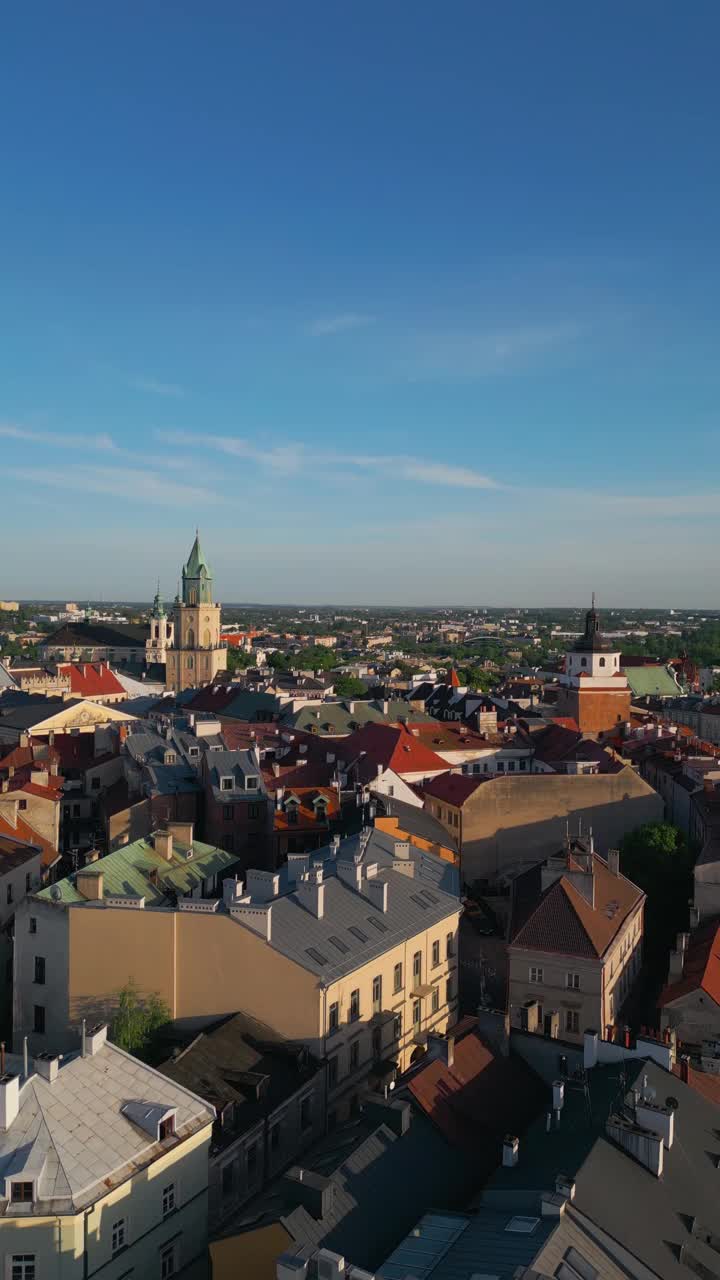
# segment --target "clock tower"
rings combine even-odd
[[[199,531],[196,536],[189,558],[182,571],[182,592],[176,598],[173,611],[174,633],[173,645],[166,652],[166,687],[179,692],[187,688],[205,685],[211,682],[219,670],[224,670],[226,663],[226,647],[221,645],[220,632],[221,606],[213,601],[213,574],[202,552],[199,541]]]
[[[566,654],[564,674],[559,677],[558,715],[573,718],[582,732],[591,735],[609,732],[630,719],[631,692],[626,678],[620,666],[620,654],[601,633],[599,616],[593,596],[591,609],[586,613],[584,633]]]

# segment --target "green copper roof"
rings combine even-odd
[[[103,896],[144,897],[147,906],[161,906],[167,904],[167,895],[162,886],[170,886],[180,895],[191,892],[200,882],[224,871],[237,861],[236,856],[221,849],[193,840],[191,860],[187,858],[188,846],[174,838],[172,859],[168,861],[158,854],[149,840],[141,839],[110,853],[88,868],[95,873],[103,875]],[[75,877],[71,876],[47,887],[35,896],[42,900],[81,903],[87,899],[75,888]],[[157,877],[150,878],[150,872],[157,872]]]
[[[671,672],[664,666],[629,666],[623,669],[634,697],[652,696],[667,697],[677,696],[680,690]]]
[[[196,531],[196,535],[190,555],[184,569],[184,575],[187,577],[212,576],[212,572],[209,565],[206,561],[200,546],[199,537],[199,531]]]

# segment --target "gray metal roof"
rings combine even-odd
[[[56,1079],[52,1083],[35,1073],[21,1083],[19,1113],[6,1131],[0,1132],[0,1196],[4,1190],[4,1178],[15,1177],[21,1182],[37,1178],[38,1200],[22,1209],[41,1215],[74,1212],[91,1203],[166,1153],[168,1142],[159,1142],[122,1112],[125,1106],[143,1106],[175,1111],[176,1136],[184,1139],[213,1122],[214,1109],[184,1088],[109,1043],[104,1045],[93,1056],[67,1055],[61,1062]],[[8,1070],[20,1075],[22,1059],[9,1055]]]
[[[458,895],[439,888],[433,876],[442,876],[445,865],[457,876],[456,870],[448,864],[434,865],[442,860],[418,852],[415,875],[401,874],[391,868],[392,855],[382,849],[380,838],[368,844],[365,863],[376,862],[379,868],[376,879],[388,882],[387,910],[384,914],[371,900],[336,876],[337,859],[329,855],[322,863],[324,874],[324,913],[320,920],[305,906],[296,892],[288,887],[284,868],[286,892],[272,902],[271,946],[327,982],[331,982],[403,941],[448,918],[460,909]],[[345,846],[357,844],[358,837],[354,837],[341,843],[338,858],[349,861],[350,854]],[[385,833],[373,832],[374,837],[384,837]]]
[[[260,767],[250,752],[245,750],[212,750],[206,754],[207,773],[215,798],[219,801],[227,801],[267,794]],[[220,785],[223,778],[231,778],[233,786],[226,790]],[[254,787],[247,788],[245,781],[249,778],[254,779]]]
[[[381,1266],[378,1272],[378,1280],[405,1280],[409,1276],[422,1280],[430,1276],[435,1280],[467,1280],[474,1275],[493,1277],[497,1280],[512,1280],[517,1267],[529,1266],[557,1223],[557,1219],[534,1217],[535,1226],[529,1232],[516,1232],[508,1229],[516,1215],[510,1210],[500,1211],[482,1208],[474,1215],[430,1213],[424,1215],[409,1234]]]

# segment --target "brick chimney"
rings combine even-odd
[[[102,901],[103,897],[103,872],[83,868],[77,872],[75,886],[78,892],[88,901]]]
[[[172,860],[173,852],[173,834],[169,831],[163,831],[161,832],[156,832],[153,837],[153,847],[160,857],[164,858],[168,862]]]

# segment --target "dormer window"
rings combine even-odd
[[[34,1198],[34,1185],[32,1181],[26,1182],[11,1182],[11,1193],[10,1198],[12,1203],[31,1203]]]
[[[228,776],[223,776],[220,780],[220,787],[221,791],[229,791],[233,790],[234,783],[232,777]]]
[[[198,747],[189,747],[189,758],[195,758],[199,757],[200,752]]]
[[[288,823],[293,824],[297,824],[298,820],[298,803],[296,799],[292,798],[287,801],[285,806],[287,819]]]
[[[245,790],[257,790],[258,786],[259,780],[257,776],[247,776],[245,780]]]
[[[173,751],[166,751],[164,755],[164,765],[176,765],[176,753]]]
[[[159,1142],[175,1135],[175,1114],[170,1115],[160,1122],[158,1132]]]

